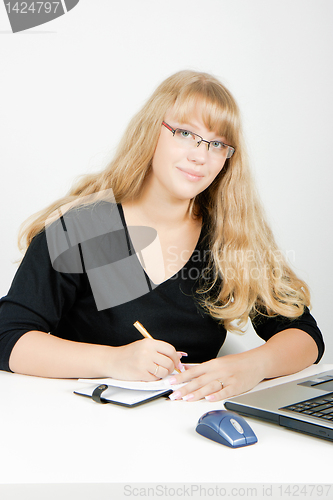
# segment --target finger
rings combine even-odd
[[[232,397],[241,393],[233,384],[228,385],[222,384],[219,380],[215,381],[215,386],[219,387],[219,390],[212,390],[212,392],[204,396],[206,400],[214,402],[224,400],[228,398]],[[189,398],[186,396],[182,399],[187,399],[193,401],[197,400],[199,395],[201,397],[206,391],[214,386],[211,384],[205,386],[202,391],[193,391],[194,397]]]
[[[166,375],[171,374],[174,370],[175,367],[173,361],[168,357],[159,353],[156,353],[153,358],[154,363],[162,367],[166,370]],[[178,359],[178,363],[179,365],[179,361]]]
[[[159,353],[166,356],[172,360],[174,367],[174,368],[178,368],[178,366],[180,362],[179,355],[175,349],[172,345],[163,341],[155,341],[156,344],[155,347],[158,353]]]
[[[227,396],[225,388],[221,389],[221,384],[217,381],[211,382],[203,387],[202,387],[197,390],[192,391],[181,398],[186,401],[196,401],[204,398],[209,401],[218,401],[226,398]],[[216,391],[216,386],[218,386],[220,390]]]
[[[180,363],[179,355],[171,344],[166,343],[166,342],[148,338],[146,338],[139,341],[143,347],[142,353],[142,357],[146,358],[150,357],[155,363],[167,368],[168,372],[166,374],[164,371],[164,376],[165,376],[172,372],[180,366],[182,369],[182,365]],[[149,372],[155,367],[149,366]]]
[[[197,366],[183,364],[182,366],[186,369],[179,375],[174,375],[170,380],[170,385],[177,384],[188,382],[204,374],[205,372],[204,368],[200,365],[195,365]]]
[[[174,393],[170,395],[170,399],[178,399],[191,400],[195,401],[203,398],[211,394],[224,390],[225,386],[218,380],[216,378],[212,379],[212,375],[208,373],[204,372],[203,375],[194,378],[184,386],[179,389],[176,389]],[[231,396],[224,392],[223,397]]]
[[[167,369],[160,365],[156,363],[153,363],[151,369],[150,367],[149,372],[154,378],[154,380],[162,379],[162,378],[166,377],[169,373]]]
[[[188,400],[192,399],[195,400],[200,399],[209,393],[209,389],[205,394],[201,389],[209,384],[209,379],[206,374],[202,376],[195,379],[189,382],[184,386],[175,390],[169,397],[171,400],[178,399],[183,399]],[[194,398],[193,394],[199,390],[202,392],[196,394],[196,397]]]
[[[226,398],[226,397],[230,397],[230,392],[227,386],[221,382],[220,381],[216,381],[217,385],[219,384],[219,388],[217,391],[213,392],[212,393],[205,396],[205,399],[209,401],[219,401]]]
[[[205,399],[208,401],[214,402],[222,400],[226,398],[227,397],[231,397],[227,395],[225,389],[219,391],[205,396]]]
[[[159,353],[156,353],[153,358],[154,363],[155,363],[166,369],[167,371],[165,376],[172,374],[176,369],[179,373],[184,370],[182,365],[179,359],[177,359],[177,362],[176,367],[173,360],[167,356],[164,355]]]
[[[204,397],[209,401],[219,401],[223,399],[229,398],[240,394],[243,392],[237,385],[231,383],[230,385],[224,385],[223,389],[219,391],[214,392],[211,394]]]
[[[147,382],[151,382],[159,380],[167,376],[168,375],[168,371],[166,369],[159,365],[153,362],[150,362],[148,367],[142,368],[142,371],[140,377],[139,375],[139,380]]]

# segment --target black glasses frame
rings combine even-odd
[[[235,151],[235,148],[227,144],[222,141],[209,141],[205,140],[199,135],[191,131],[185,129],[181,129],[179,128],[173,129],[170,125],[163,121],[162,123],[166,128],[172,132],[172,133],[174,137],[177,130],[183,130],[188,132],[198,138],[200,140],[196,143],[198,148],[202,142],[206,143],[208,146],[208,151],[212,142],[218,142],[222,144],[224,146],[229,148],[229,153],[226,158],[227,159],[231,158]]]

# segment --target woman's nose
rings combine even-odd
[[[204,141],[202,140],[194,145],[189,151],[188,155],[188,159],[197,163],[205,163],[209,154],[208,148],[208,144]]]

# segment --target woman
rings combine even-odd
[[[164,377],[182,366],[179,359],[187,354],[188,363],[198,363],[172,378],[172,383],[189,382],[169,397],[194,401],[203,398],[216,401],[247,391],[264,379],[293,373],[319,361],[324,351],[322,336],[309,310],[309,292],[305,283],[296,277],[279,252],[255,194],[248,167],[241,131],[238,108],[229,91],[211,75],[182,70],[164,81],[129,125],[113,161],[103,172],[84,177],[69,194],[38,215],[23,232],[20,239],[29,247],[7,296],[2,299],[0,308],[1,368],[15,372],[50,377],[107,377],[149,381]],[[229,329],[236,331],[245,325],[249,317],[265,344],[244,353],[215,358]],[[133,228],[151,228],[158,237],[147,251],[139,237],[135,242]],[[76,269],[71,258],[57,264],[61,249],[59,232],[67,238],[67,252],[74,250],[81,260]],[[139,319],[155,339],[142,339],[132,324]],[[103,220],[110,229],[96,230],[96,220]],[[87,235],[82,236],[79,229],[83,217]],[[123,248],[117,257],[109,257],[115,247]],[[122,284],[130,279],[131,283],[122,296]],[[102,199],[112,189],[115,200]],[[114,284],[114,277],[122,268],[123,276]],[[69,243],[70,231],[76,232],[75,239]],[[141,288],[142,276],[148,288]],[[89,254],[87,241],[93,242]]]

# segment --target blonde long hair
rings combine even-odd
[[[238,331],[245,325],[249,317],[253,317],[257,314],[279,315],[295,318],[301,315],[310,302],[309,290],[306,284],[295,275],[279,250],[266,220],[252,181],[242,134],[238,107],[232,95],[216,78],[208,74],[186,70],[178,72],[162,82],[140,111],[134,116],[125,132],[112,161],[102,172],[83,176],[73,187],[68,194],[31,218],[23,225],[19,237],[19,245],[22,250],[29,245],[33,237],[44,229],[45,223],[51,214],[62,206],[76,202],[79,198],[111,188],[118,203],[137,198],[140,194],[145,179],[149,172],[165,114],[172,108],[178,122],[187,122],[196,110],[201,109],[203,122],[208,129],[225,138],[235,149],[234,155],[227,160],[222,170],[210,186],[190,202],[192,216],[202,216],[209,227],[209,259],[206,276],[199,291],[200,301],[209,314],[223,322],[226,329]],[[237,319],[237,326],[233,323]]]

